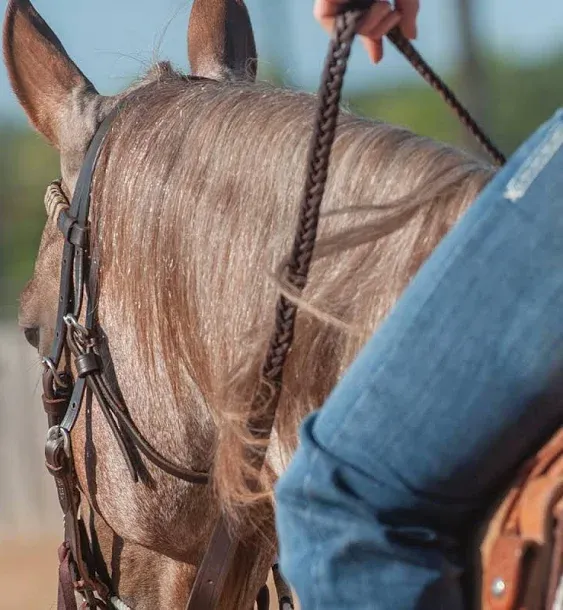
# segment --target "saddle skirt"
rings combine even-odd
[[[563,610],[563,429],[560,429],[540,451],[525,464],[514,483],[489,522],[481,546],[482,586],[481,597],[481,610]]]

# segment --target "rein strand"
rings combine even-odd
[[[307,164],[307,176],[292,250],[283,274],[298,298],[305,289],[313,257],[320,215],[320,209],[327,182],[331,152],[335,137],[343,84],[353,41],[366,10],[373,4],[372,0],[357,0],[348,4],[342,14],[337,16],[334,33],[331,39],[318,96],[318,105]],[[259,489],[259,475],[265,461],[269,441],[274,425],[282,388],[284,366],[293,342],[298,305],[282,294],[276,303],[274,328],[262,368],[257,390],[251,405],[248,428],[254,438],[262,443],[250,450],[249,461],[257,476],[249,481],[250,488],[255,491]],[[227,573],[234,558],[238,541],[229,536],[225,519],[222,515],[218,521],[194,584],[186,610],[213,609],[219,600]],[[498,166],[505,164],[505,157],[486,135],[452,91],[434,71],[396,27],[388,35],[389,39],[430,86],[437,91],[462,123],[490,155]]]
[[[424,59],[412,44],[402,33],[398,27],[389,32],[387,37],[420,75],[442,98],[447,105],[453,110],[458,119],[475,138],[483,148],[492,158],[496,165],[501,166],[506,163],[506,157],[494,144],[449,87],[436,73]]]
[[[343,13],[337,17],[335,31],[331,40],[318,97],[318,106],[307,165],[307,174],[292,251],[284,271],[285,279],[296,296],[300,297],[307,283],[315,246],[322,202],[327,182],[331,152],[336,133],[343,83],[353,42],[359,25],[365,13],[365,8],[354,8]],[[257,440],[266,440],[270,437],[281,392],[284,366],[293,341],[298,306],[284,295],[280,295],[276,305],[274,328],[262,369],[258,388],[251,406],[248,428]],[[461,121],[491,155],[498,165],[505,164],[505,157],[493,144],[455,95],[430,67],[399,29],[395,28],[388,36],[414,67],[435,90],[439,92]],[[253,463],[257,471],[261,470],[268,446],[262,446],[257,451]],[[355,4],[371,5],[370,1]]]

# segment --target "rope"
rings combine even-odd
[[[453,92],[435,72],[398,28],[394,28],[387,36],[390,40],[428,84],[440,95],[444,101],[454,112],[459,120],[476,139],[487,153],[491,156],[495,163],[500,166],[504,165],[506,161],[504,154],[495,146]]]

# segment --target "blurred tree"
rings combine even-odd
[[[459,76],[459,88],[460,98],[463,99],[479,125],[488,133],[490,125],[490,103],[491,97],[489,91],[486,69],[479,43],[479,37],[476,25],[476,13],[479,3],[475,0],[457,0],[457,18],[460,49]],[[470,134],[463,130],[462,141],[467,148],[480,153],[481,149]]]
[[[263,2],[259,5],[262,12],[262,22],[268,34],[268,46],[265,50],[265,61],[261,62],[261,73],[263,80],[279,85],[292,86],[292,81],[288,67],[295,65],[292,51],[295,46],[292,40],[293,30],[291,26],[292,11],[289,3],[282,1]]]
[[[488,64],[487,69],[491,90],[491,97],[494,102],[492,109],[492,120],[491,131],[495,140],[504,151],[509,154],[542,122],[548,119],[563,103],[563,45],[559,53],[555,53],[550,57],[544,57],[537,63],[516,64],[499,58],[494,58]]]
[[[17,310],[17,297],[23,286],[31,274],[42,228],[45,221],[45,210],[42,202],[47,183],[59,176],[58,156],[41,137],[28,129],[20,129],[0,126],[0,183],[2,187],[0,194],[0,207],[3,211],[1,230],[0,254],[2,283],[2,290],[0,294],[0,317],[13,316]]]
[[[42,202],[45,186],[59,173],[57,154],[38,136],[28,129],[10,127],[0,124],[0,271],[0,316],[13,316],[17,310],[17,295],[31,274],[41,231],[45,221],[45,214]],[[536,63],[519,64],[493,55],[485,55],[486,76],[491,86],[490,93],[491,104],[488,117],[493,138],[506,154],[511,154],[520,143],[524,139],[556,110],[563,100],[563,48],[560,53]],[[459,145],[463,144],[462,133],[458,123],[439,96],[424,83],[409,82],[384,89],[370,89],[354,93],[347,101],[354,111],[392,123],[403,125],[420,134]],[[280,84],[284,72],[275,70],[275,64],[267,63],[260,77]],[[460,74],[446,75],[446,79],[457,92],[460,86]]]

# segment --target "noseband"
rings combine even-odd
[[[86,534],[86,528],[79,514],[80,493],[73,457],[71,435],[83,403],[95,397],[118,444],[134,482],[141,479],[139,453],[168,474],[193,484],[203,485],[209,482],[209,473],[190,470],[168,460],[153,447],[135,425],[114,382],[109,378],[102,354],[104,339],[96,320],[98,288],[98,258],[91,250],[89,235],[89,216],[93,174],[105,139],[114,121],[127,104],[127,99],[114,109],[100,125],[89,146],[70,205],[59,182],[52,183],[46,193],[46,205],[65,239],[61,268],[59,299],[55,335],[50,355],[44,359],[43,388],[43,404],[48,416],[49,429],[45,451],[47,468],[54,477],[65,523],[65,541],[60,549],[59,590],[58,610],[76,610],[75,591],[83,595],[85,608],[127,608],[99,577]],[[359,8],[347,12],[337,18],[337,27],[331,44],[319,95],[319,104],[309,157],[307,178],[293,250],[286,271],[286,280],[299,296],[306,284],[314,250],[320,209],[327,178],[331,151],[336,129],[341,91],[352,41],[368,2],[355,3]],[[274,330],[251,412],[249,428],[255,437],[268,441],[273,427],[281,388],[284,364],[292,342],[297,306],[282,295],[277,304]],[[218,602],[238,544],[229,534],[224,519],[219,518],[192,590],[186,610],[213,610]],[[452,93],[396,28],[389,35],[390,39],[425,79],[438,91],[459,117],[499,164],[504,163],[504,157],[492,144]],[[280,609],[287,610],[293,607],[290,591],[274,567]],[[262,589],[258,600],[259,608],[268,608],[269,600],[267,590]],[[266,448],[253,457],[258,472],[265,462]]]

